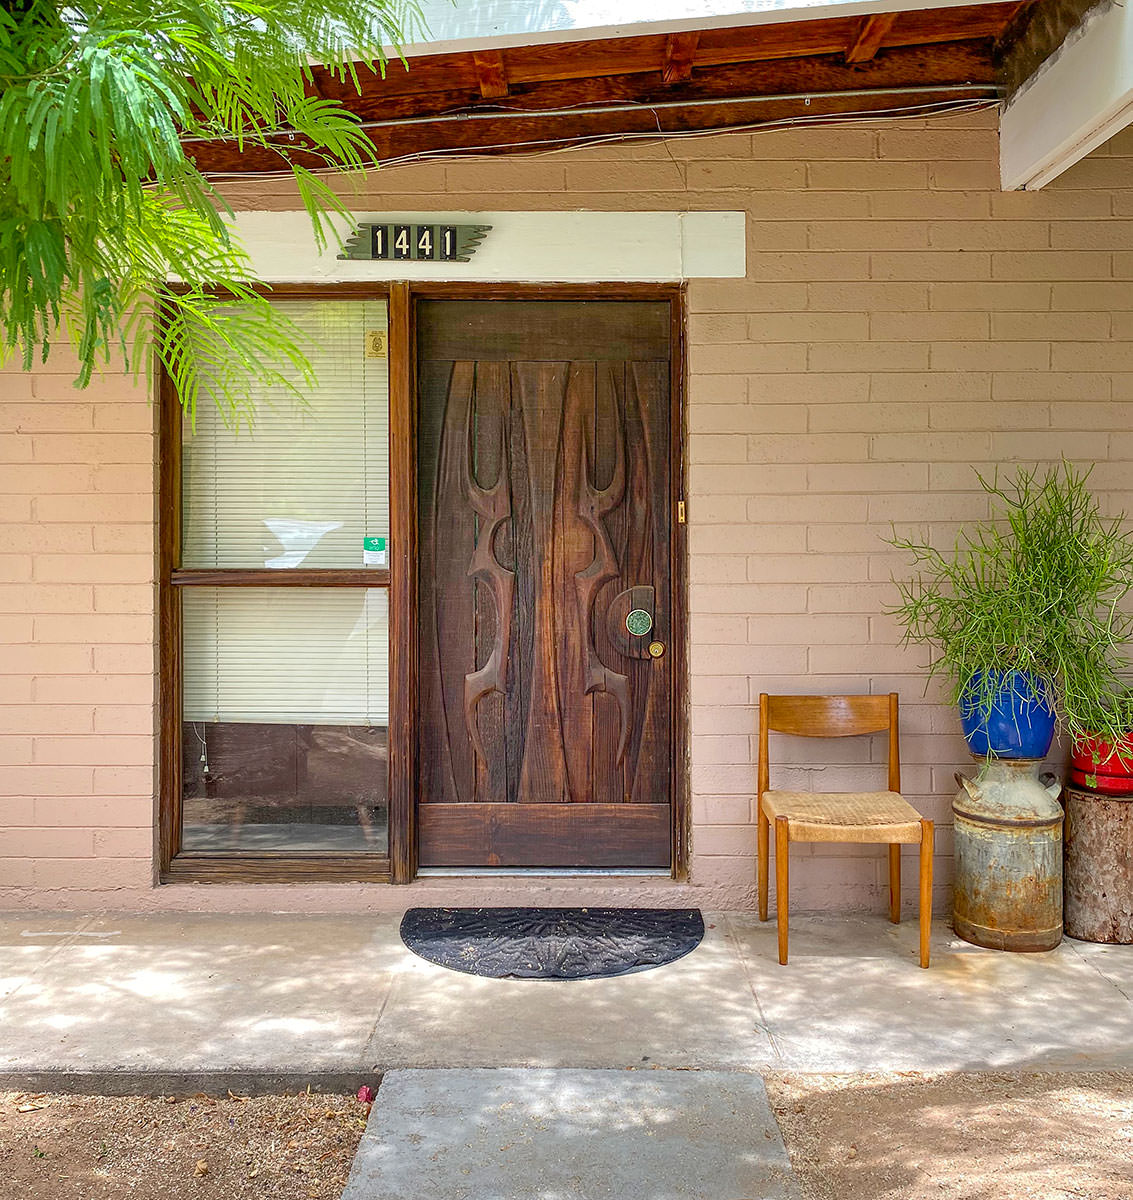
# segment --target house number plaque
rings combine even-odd
[[[364,222],[348,237],[338,258],[346,260],[375,260],[453,262],[468,262],[492,227],[488,225],[465,225],[410,223],[372,223]]]

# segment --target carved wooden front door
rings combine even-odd
[[[440,301],[418,305],[419,621],[419,825],[421,866],[666,867],[670,864],[673,671],[670,600],[670,310],[667,301]]]

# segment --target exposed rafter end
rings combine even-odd
[[[506,66],[501,51],[483,50],[472,53],[480,93],[484,99],[496,99],[508,96],[510,88]]]
[[[689,33],[671,34],[666,39],[662,77],[664,83],[669,84],[684,82],[690,78],[700,35],[698,31]]]
[[[865,62],[870,60],[875,56],[883,41],[896,21],[899,14],[874,14],[863,19],[855,39],[847,49],[844,60],[850,64]]]

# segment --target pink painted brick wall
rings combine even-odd
[[[81,393],[72,387],[74,360],[65,352],[54,355],[50,367],[26,375],[10,362],[0,373],[0,900],[63,907],[82,892],[133,895],[152,886],[154,822],[154,415],[144,392],[120,374],[107,374]]]
[[[725,194],[749,211],[749,280],[696,283],[690,288],[692,367],[690,402],[694,873],[744,880],[753,852],[753,709],[760,691],[900,691],[902,699],[904,790],[938,825],[938,895],[946,896],[951,876],[953,770],[970,765],[952,710],[924,688],[924,649],[900,647],[900,629],[883,613],[907,564],[881,540],[890,532],[925,531],[949,545],[959,524],[988,511],[972,469],[1066,457],[1096,466],[1093,481],[1110,511],[1133,510],[1133,397],[1133,267],[1120,248],[1133,243],[1128,197],[1133,186],[1133,130],[1037,195],[996,192],[994,125],[979,116],[912,128],[858,129],[851,143],[838,134],[785,134],[754,137],[753,154],[803,153],[819,139],[802,188]],[[799,846],[791,883],[802,904],[880,906],[886,883],[884,861],[873,849]],[[884,743],[816,756],[813,743],[783,741],[783,783],[819,789],[861,786],[881,777]]]
[[[993,113],[919,122],[729,135],[515,160],[480,160],[386,170],[371,178],[358,206],[399,209],[744,209],[748,215],[748,278],[690,284],[689,465],[693,861],[689,901],[728,908],[752,903],[754,706],[759,691],[900,691],[906,792],[937,823],[940,896],[949,886],[951,773],[967,761],[952,712],[924,689],[924,651],[901,649],[895,624],[882,613],[904,564],[881,540],[890,531],[929,528],[942,540],[987,510],[971,468],[1067,457],[1097,464],[1093,480],[1110,509],[1133,509],[1133,134],[1128,130],[1040,193],[999,194]],[[4,728],[0,734],[0,900],[71,896],[79,903],[112,888],[119,903],[259,907],[398,906],[423,890],[457,903],[487,900],[483,887],[465,896],[433,879],[406,889],[201,889],[149,892],[152,807],[152,440],[149,408],[125,384],[110,380],[91,396],[72,393],[65,375],[8,373],[0,376],[4,454],[0,490],[0,577]],[[885,860],[859,847],[799,847],[792,881],[799,906],[880,905]],[[833,789],[879,778],[881,746],[840,744],[831,754],[785,745],[786,779]],[[282,182],[232,185],[237,207],[293,209],[296,196]],[[547,902],[573,895],[565,882]]]

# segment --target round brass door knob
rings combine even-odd
[[[663,642],[657,641],[652,641],[648,647],[648,653],[653,659],[658,659],[664,655],[665,651],[665,646]]]

